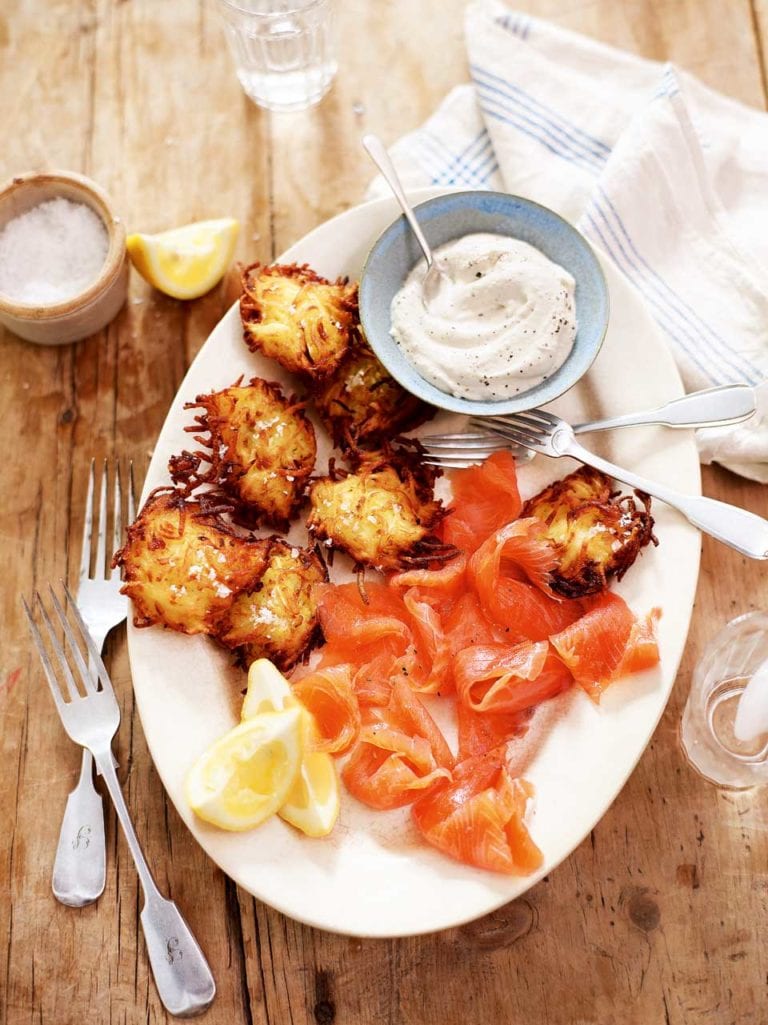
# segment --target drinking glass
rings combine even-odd
[[[749,741],[739,740],[734,731],[736,712],[742,693],[755,672],[768,661],[768,612],[752,612],[734,619],[723,628],[710,643],[694,670],[690,693],[683,714],[681,728],[681,742],[689,761],[705,778],[717,784],[735,788],[745,788],[768,783],[768,734],[763,734]]]
[[[318,103],[329,89],[337,70],[333,33],[333,0],[218,0],[218,5],[240,82],[246,94],[259,105],[271,111],[297,111]]]

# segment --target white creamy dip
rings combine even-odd
[[[574,307],[575,282],[570,274],[531,245],[509,237],[485,233],[468,235],[450,242],[434,251],[447,276],[427,310],[421,295],[426,263],[417,264],[393,299],[391,309],[392,334],[404,354],[424,378],[446,393],[466,399],[496,401],[511,397],[543,381],[562,365],[572,349],[577,329]]]

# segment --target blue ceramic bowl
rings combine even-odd
[[[414,266],[424,257],[404,217],[399,217],[379,238],[369,253],[361,278],[359,299],[361,323],[370,346],[392,376],[408,391],[438,408],[479,416],[506,414],[544,405],[570,389],[587,371],[600,350],[608,324],[609,300],[606,283],[598,260],[585,238],[569,223],[549,209],[523,198],[498,192],[476,191],[445,194],[415,206],[416,216],[433,249],[464,235],[483,232],[509,236],[531,244],[571,274],[576,281],[575,306],[578,328],[573,350],[560,368],[543,382],[510,398],[491,402],[459,398],[442,391],[422,377],[408,360],[391,335],[391,301]]]

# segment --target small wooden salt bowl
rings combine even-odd
[[[30,304],[16,301],[0,292],[0,323],[22,338],[40,344],[64,344],[81,339],[97,332],[111,321],[125,302],[128,282],[128,264],[125,243],[126,232],[122,221],[113,213],[107,195],[92,180],[73,172],[51,172],[17,175],[0,190],[0,231],[11,220],[43,202],[59,197],[86,204],[101,218],[108,235],[108,250],[104,264],[98,276],[86,290],[66,300],[50,304]]]

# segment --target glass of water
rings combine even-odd
[[[246,94],[259,105],[272,111],[297,111],[318,103],[329,90],[337,70],[333,32],[333,0],[218,0],[218,6],[241,84]]]
[[[735,788],[745,788],[768,783],[768,733],[758,732],[747,741],[738,735],[743,732],[737,724],[737,710],[743,693],[753,676],[764,673],[768,658],[768,613],[753,612],[741,616],[728,623],[709,644],[694,670],[690,693],[683,714],[681,728],[681,742],[689,761],[705,778],[717,784]],[[756,723],[764,722],[764,712]]]

